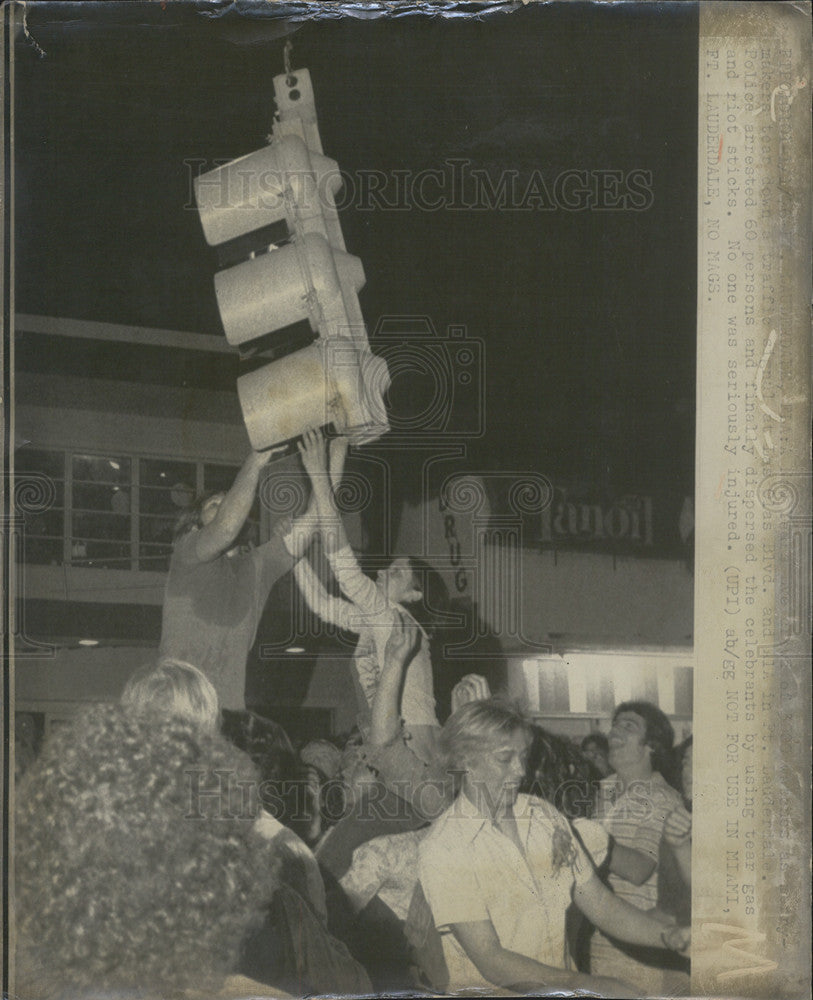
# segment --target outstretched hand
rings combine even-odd
[[[451,694],[451,709],[452,713],[469,702],[486,700],[492,696],[487,679],[483,675],[470,674],[463,677],[454,687]]]
[[[324,438],[321,429],[311,429],[304,432],[298,444],[298,449],[304,467],[311,479],[319,478],[327,473],[327,458]]]
[[[386,644],[384,653],[385,665],[390,665],[402,670],[411,660],[417,651],[420,644],[421,635],[419,626],[399,610],[395,610],[397,617]]]

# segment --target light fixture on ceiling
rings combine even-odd
[[[306,652],[305,648],[300,646],[294,646],[286,648],[285,652],[293,654],[300,654]]]
[[[99,645],[99,640],[93,639],[78,639],[78,645],[85,647],[94,647]]]

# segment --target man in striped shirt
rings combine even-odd
[[[616,894],[639,909],[648,910],[657,905],[657,864],[663,828],[667,815],[682,804],[679,793],[666,782],[659,768],[664,766],[674,741],[673,729],[664,713],[650,702],[634,701],[621,704],[615,712],[609,738],[609,762],[615,772],[601,782],[599,817],[611,838],[609,861],[609,884]],[[591,942],[591,974],[621,978],[638,987],[645,995],[656,996],[664,993],[664,966],[669,964],[668,955],[659,949],[632,946],[596,931]]]

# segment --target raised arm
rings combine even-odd
[[[334,552],[349,545],[341,518],[335,504],[324,439],[320,429],[305,431],[298,446],[302,461],[310,480],[324,546],[328,553]]]
[[[340,484],[347,447],[346,439],[333,439],[330,444],[330,467],[329,472],[324,439],[320,431],[312,430],[303,435],[299,448],[303,463],[311,482],[322,542],[341,590],[363,615],[373,615],[383,613],[388,607],[387,601],[373,581],[363,573],[349,543],[343,523],[335,502],[334,491]]]
[[[248,516],[255,497],[260,474],[270,457],[270,452],[263,453],[252,451],[245,460],[230,490],[224,496],[211,520],[200,528],[195,534],[194,551],[196,559],[200,562],[209,562],[225,552],[234,544]]]
[[[310,501],[305,512],[297,518],[288,522],[282,534],[286,547],[294,558],[301,558],[305,555],[314,535],[319,527],[319,517],[316,494],[312,491]],[[333,490],[337,489],[341,482],[348,446],[347,438],[341,437],[332,440],[330,444],[330,482]],[[305,442],[299,449],[301,455]]]
[[[310,609],[322,620],[332,624],[344,630],[357,631],[353,621],[353,606],[348,602],[329,594],[307,559],[301,559],[294,565],[294,574],[300,589]]]
[[[419,627],[413,623],[400,611],[396,611],[397,618],[386,644],[382,669],[372,706],[369,743],[378,746],[388,743],[399,735],[400,727],[400,694],[403,683],[405,670],[415,655],[421,643],[421,635]]]

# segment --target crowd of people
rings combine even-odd
[[[131,677],[118,703],[96,706],[50,736],[16,784],[15,875],[16,995],[21,998],[168,998],[404,994],[558,994],[578,990],[611,997],[688,994],[691,855],[691,741],[675,748],[673,728],[658,706],[637,700],[617,706],[607,735],[591,732],[580,745],[537,726],[478,675],[468,675],[453,688],[449,719],[439,724],[433,691],[443,611],[431,570],[419,561],[399,558],[373,580],[363,574],[346,537],[335,499],[347,446],[310,431],[299,448],[313,488],[308,511],[260,548],[242,551],[238,538],[257,487],[262,458],[250,457],[229,493],[201,502],[180,527],[169,575],[160,657]],[[358,636],[352,668],[360,712],[356,729],[342,738],[323,732],[296,746],[280,726],[241,709],[246,659],[270,583],[291,566],[307,601],[320,618]],[[317,536],[341,595],[332,593],[306,555]]]

